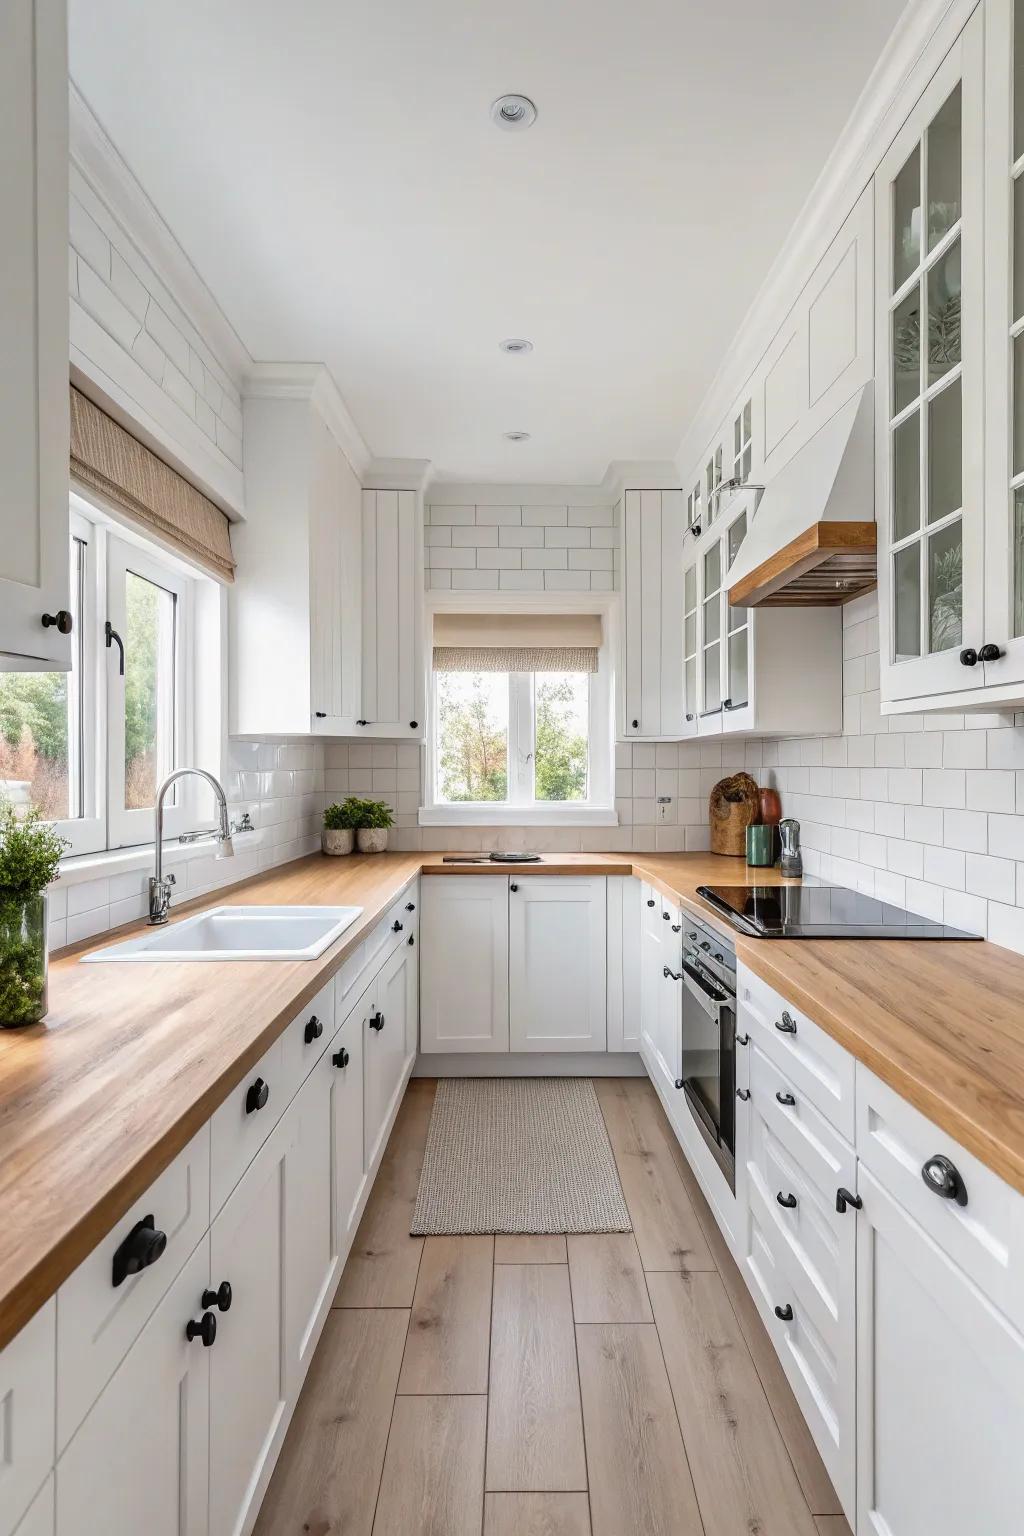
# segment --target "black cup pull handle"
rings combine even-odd
[[[751,1098],[750,1090],[745,1088],[736,1088],[736,1097],[742,1101],[747,1101]]]
[[[795,1022],[789,1012],[784,1009],[781,1019],[775,1023],[776,1030],[785,1034],[795,1035],[797,1032],[797,1027]]]
[[[851,1193],[846,1187],[841,1187],[837,1190],[836,1199],[836,1212],[844,1215],[849,1206],[859,1211],[864,1204],[861,1196]]]
[[[993,643],[986,643],[978,650],[978,659],[984,663],[991,663],[1001,658],[1004,653],[998,645]]]
[[[787,1322],[792,1321],[794,1315],[792,1306],[789,1304],[782,1306],[775,1305],[774,1309],[775,1315],[781,1320]]]
[[[735,1043],[741,1046],[746,1046],[749,1042],[749,1034],[745,1033],[741,1035],[737,1034],[735,1037]]]
[[[776,1196],[777,1203],[782,1207],[786,1209],[794,1209],[797,1205],[797,1197],[791,1193],[784,1194],[780,1190]]]
[[[922,1167],[922,1178],[928,1188],[942,1198],[952,1200],[963,1208],[968,1204],[967,1190],[963,1178],[952,1161],[943,1155],[937,1154],[926,1160]]]
[[[795,1097],[789,1091],[777,1091],[775,1095],[778,1103],[785,1107],[794,1107],[796,1103]]]

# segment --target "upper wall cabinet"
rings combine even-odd
[[[361,489],[346,457],[311,399],[255,396],[245,400],[246,519],[232,530],[237,569],[230,601],[231,731],[240,734],[354,734],[361,698]]]
[[[659,490],[626,490],[623,497],[622,542],[624,614],[620,676],[620,732],[625,738],[678,740],[687,733],[684,717],[682,679],[682,592],[680,564],[684,532],[684,493],[677,489]]]
[[[0,269],[3,275],[0,307],[0,455],[0,668],[66,669],[70,666],[69,527],[69,432],[67,259],[68,237],[68,90],[65,6],[46,0],[5,0],[0,10],[0,202],[5,214],[0,229]]]
[[[364,490],[362,497],[362,633],[361,712],[355,724],[358,735],[422,739],[425,733],[425,687],[423,665],[423,521],[417,493],[410,490]]]

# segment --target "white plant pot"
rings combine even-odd
[[[357,832],[358,849],[363,853],[380,853],[386,850],[388,838],[388,828],[360,828]]]
[[[352,853],[354,842],[354,833],[352,829],[323,829],[321,836],[322,852],[328,855],[343,855]]]

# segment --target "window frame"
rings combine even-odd
[[[497,825],[533,826],[570,825],[618,826],[614,803],[614,719],[615,677],[613,660],[619,615],[618,595],[611,593],[553,593],[520,599],[480,593],[461,595],[428,592],[426,607],[428,643],[426,649],[428,726],[424,751],[423,799],[418,818],[420,826]],[[590,707],[588,797],[586,801],[539,801],[532,798],[533,768],[514,763],[513,741],[523,741],[521,719],[513,725],[513,711],[529,712],[528,737],[533,740],[533,694],[528,682],[534,674],[506,674],[510,677],[508,787],[506,801],[448,802],[437,798],[438,711],[436,674],[431,666],[430,635],[435,612],[479,612],[483,606],[493,613],[548,613],[585,612],[601,614],[603,634],[596,673],[590,674]]]

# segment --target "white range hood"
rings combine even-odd
[[[820,606],[844,603],[876,586],[876,531],[874,517],[874,431],[872,386],[867,384],[829,419],[776,475],[763,493],[728,577],[730,603],[735,606]]]

